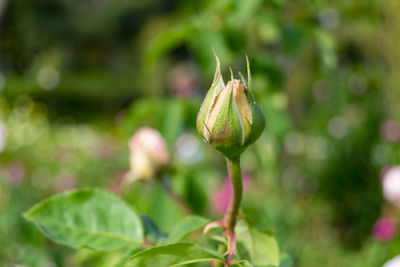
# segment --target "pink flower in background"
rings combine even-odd
[[[232,196],[232,189],[231,182],[229,178],[226,178],[223,187],[217,191],[213,193],[212,198],[212,208],[215,213],[219,215],[220,215],[224,214],[228,207]],[[250,185],[250,180],[249,176],[245,175],[243,175],[243,190],[246,191]]]
[[[22,163],[18,162],[12,162],[5,167],[4,172],[4,177],[8,183],[14,186],[19,186],[23,183],[25,178],[26,172],[25,166]]]
[[[386,120],[381,126],[381,130],[380,128],[381,133],[381,137],[386,141],[391,142],[399,142],[400,140],[400,123],[393,120]]]
[[[386,242],[391,240],[396,236],[397,232],[397,227],[396,223],[394,219],[389,217],[381,217],[375,224],[373,230],[373,236],[378,240],[382,242]]]
[[[151,178],[160,167],[164,166],[169,164],[169,154],[166,142],[159,132],[157,130],[147,127],[142,127],[133,135],[129,141],[130,155],[130,172],[134,179],[147,179]]]
[[[393,204],[397,206],[400,206],[400,164],[395,166],[383,168],[381,176],[382,182],[383,195],[386,201]]]

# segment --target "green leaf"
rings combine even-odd
[[[129,203],[133,203],[138,207],[140,207],[142,213],[146,214],[159,228],[161,232],[169,233],[179,220],[183,218],[183,211],[166,191],[163,187],[161,183],[154,183],[149,186],[149,184],[141,183],[137,183],[134,188],[132,192],[127,196],[129,199]]]
[[[144,248],[140,247],[139,247],[131,250],[124,254],[117,264],[114,265],[114,267],[124,267],[125,264],[130,257],[139,252],[144,250]]]
[[[241,219],[236,226],[237,242],[237,246],[238,252],[241,258],[249,260],[253,264],[257,266],[263,266],[267,265],[278,266],[280,261],[279,248],[276,240],[273,235],[268,232],[259,230],[252,226],[251,226]]]
[[[101,189],[79,189],[56,195],[39,203],[24,214],[24,217],[35,224],[42,232],[45,235],[55,242],[74,248],[83,247],[89,247],[96,250],[113,250],[129,244],[138,244],[142,243],[143,235],[143,226],[136,212],[124,201],[116,195]]]
[[[141,215],[141,219],[144,226],[145,236],[149,239],[156,243],[161,243],[167,239],[168,235],[160,230],[159,228],[153,220],[149,217],[145,215]]]
[[[167,241],[167,243],[171,243],[179,241],[183,239],[192,233],[204,227],[209,221],[208,219],[199,216],[191,215],[193,216],[188,216],[179,221],[172,230]]]
[[[161,246],[153,247],[142,251],[137,253],[130,258],[125,265],[125,267],[158,267],[179,266],[192,263],[212,261],[224,262],[224,258],[216,252],[204,249],[199,246],[195,244],[191,243],[179,242],[181,243],[177,243]]]

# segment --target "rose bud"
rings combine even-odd
[[[148,179],[154,176],[157,171],[161,168],[169,164],[169,155],[166,143],[161,135],[158,131],[148,127],[142,127],[133,135],[129,141],[130,155],[130,173],[133,179]]]
[[[247,65],[248,79],[247,84],[240,72],[241,81],[234,78],[231,70],[231,80],[225,85],[221,76],[220,65],[219,58],[215,55],[217,64],[213,83],[202,104],[197,117],[197,129],[204,139],[226,157],[231,159],[237,157],[251,144],[259,138],[265,126],[265,119],[261,110],[257,105],[254,98],[249,63],[248,59],[246,56]]]

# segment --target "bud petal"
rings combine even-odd
[[[241,127],[242,129],[242,145],[244,145],[246,139],[249,135],[251,129],[252,121],[252,117],[251,108],[248,102],[247,95],[245,88],[243,84],[241,84],[239,80],[234,80],[235,85],[234,83],[233,89],[234,87],[233,95],[234,93],[235,106],[239,115]]]
[[[215,54],[217,64],[213,82],[211,87],[208,92],[202,104],[199,112],[197,118],[197,128],[199,132],[207,142],[208,140],[210,131],[206,128],[209,127],[204,123],[209,120],[211,109],[215,104],[215,100],[219,94],[225,86],[223,79],[221,75],[220,67],[220,63],[218,58]]]

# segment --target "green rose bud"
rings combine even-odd
[[[248,58],[246,57],[247,64],[248,80],[247,84],[240,72],[241,81],[234,78],[231,70],[231,80],[225,85],[221,76],[219,57],[216,56],[217,65],[213,83],[203,102],[197,117],[197,128],[199,132],[206,141],[228,158],[236,158],[251,144],[259,138],[265,126],[265,119],[261,110],[256,104],[252,90],[252,83]]]

